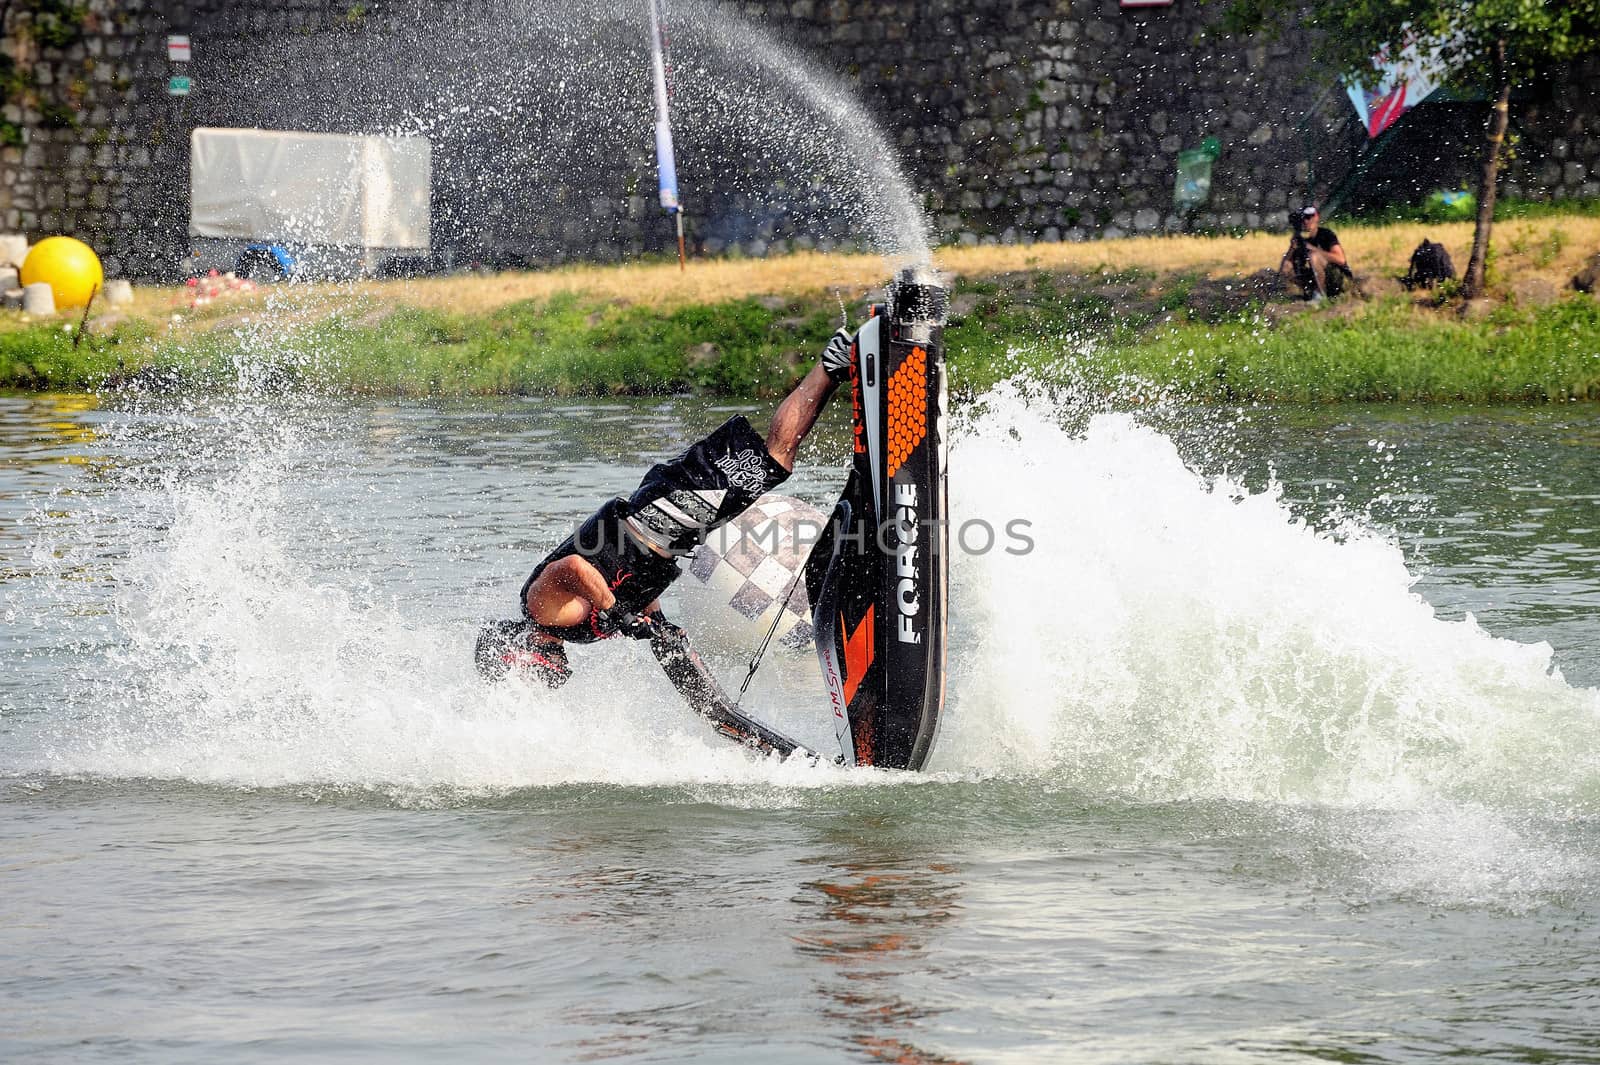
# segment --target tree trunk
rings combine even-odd
[[[1500,161],[1509,119],[1509,100],[1511,85],[1506,62],[1506,44],[1503,38],[1495,43],[1495,67],[1498,93],[1488,123],[1487,151],[1484,159],[1478,192],[1477,215],[1473,246],[1464,281],[1464,295],[1468,300],[1481,296],[1484,287],[1486,262],[1490,242]]]

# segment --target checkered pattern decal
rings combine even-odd
[[[827,518],[821,511],[793,497],[769,494],[762,497],[736,519],[714,531],[689,559],[688,572],[744,617],[770,624],[773,612],[794,582],[798,581],[775,635],[780,645],[799,651],[810,646],[813,635],[808,597],[801,574],[809,552],[823,531]]]

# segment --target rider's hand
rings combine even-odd
[[[650,639],[654,634],[654,628],[650,620],[635,614],[614,603],[612,607],[594,611],[590,624],[597,634],[604,638],[620,635],[635,639]]]
[[[687,634],[682,628],[668,621],[660,614],[649,615],[646,620],[650,622],[652,629],[651,639],[653,644],[658,644],[674,649],[687,648]]]
[[[824,348],[820,358],[820,363],[830,378],[836,382],[841,382],[849,376],[853,335],[847,328],[841,327],[831,337]]]

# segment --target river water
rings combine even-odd
[[[913,775],[767,762],[720,742],[684,710],[635,645],[576,650],[577,678],[559,694],[479,684],[468,659],[477,620],[511,611],[522,575],[577,517],[732,411],[693,401],[394,403],[273,395],[265,388],[215,397],[0,396],[0,1058],[19,1061],[605,1061],[1184,1062],[1509,1060],[1600,1061],[1600,576],[1600,413],[1595,407],[1093,412],[1004,389],[957,421],[951,483],[957,522],[1028,520],[1035,550],[957,555],[949,707],[931,772]],[[810,660],[776,651],[747,705],[819,747],[830,737]],[[752,641],[727,608],[685,579],[668,605],[733,680]],[[825,507],[838,486],[844,412],[831,411],[786,490]]]

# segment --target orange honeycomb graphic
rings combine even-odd
[[[891,478],[927,435],[927,363],[925,350],[915,346],[889,379],[888,387],[888,450],[887,473]]]

